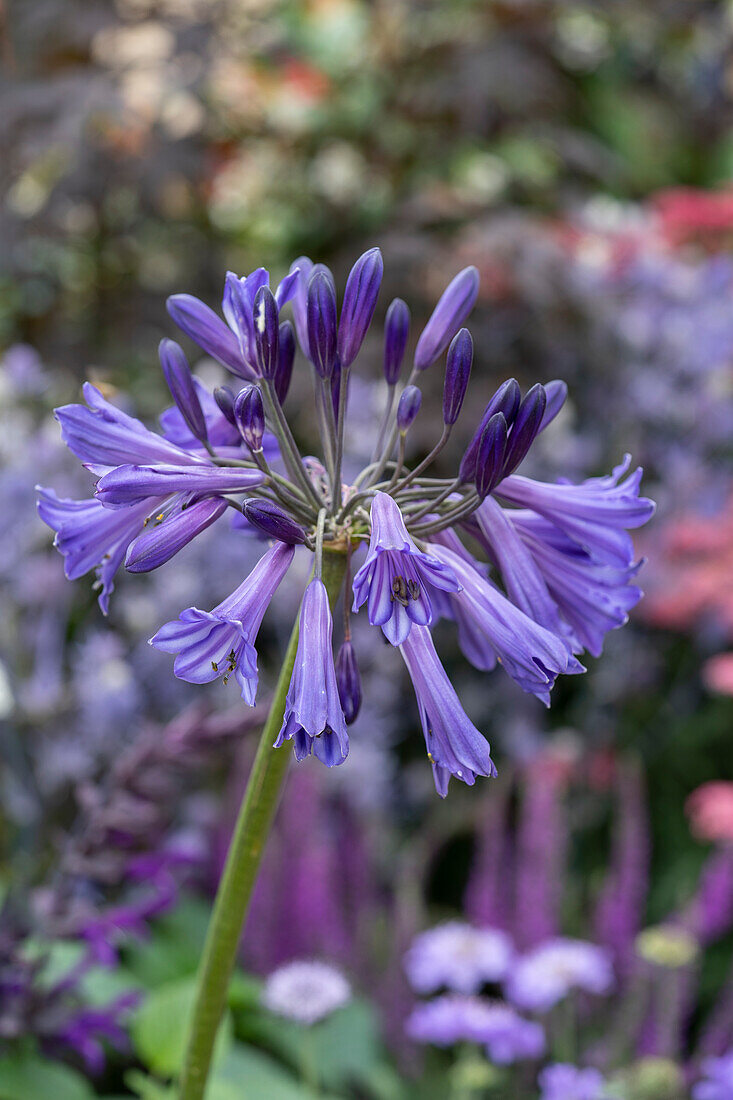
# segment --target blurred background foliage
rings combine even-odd
[[[188,549],[175,566],[133,586],[120,583],[119,603],[103,626],[84,583],[69,586],[31,504],[33,483],[63,477],[74,488],[72,468],[47,423],[51,405],[74,399],[85,376],[133,396],[141,416],[159,409],[164,392],[154,349],[169,332],[164,299],[187,290],[217,305],[226,269],[284,271],[301,252],[332,264],[339,280],[362,249],[378,243],[386,256],[380,311],[398,293],[411,303],[416,331],[448,279],[462,265],[477,264],[483,280],[478,306],[470,321],[477,347],[473,395],[477,404],[511,373],[523,383],[565,376],[571,385],[571,406],[538,448],[532,473],[586,477],[619,460],[626,448],[647,467],[647,490],[661,510],[642,547],[647,600],[587,676],[558,687],[549,717],[494,676],[487,683],[455,656],[446,660],[469,710],[496,743],[505,776],[483,793],[454,790],[446,806],[430,797],[405,686],[363,641],[367,701],[356,731],[353,757],[332,785],[313,775],[329,820],[363,833],[362,886],[343,904],[352,918],[360,888],[383,971],[398,970],[400,953],[427,911],[463,909],[483,830],[503,811],[509,836],[520,816],[526,774],[545,752],[562,761],[566,870],[556,921],[568,933],[592,935],[592,911],[608,884],[617,832],[616,785],[625,768],[638,776],[638,848],[649,845],[634,925],[654,924],[687,907],[712,856],[711,845],[692,834],[684,802],[697,786],[730,778],[733,677],[727,652],[733,635],[730,441],[733,436],[733,5],[718,0],[35,0],[0,4],[0,348],[3,348],[0,582],[7,613],[2,626],[3,870],[34,891],[19,909],[18,929],[39,918],[47,935],[85,936],[90,913],[127,896],[130,867],[88,861],[116,809],[105,779],[122,743],[133,756],[112,782],[124,790],[149,743],[135,741],[143,724],[154,742],[179,709],[199,698],[144,644],[168,608],[176,613],[195,583],[203,607],[220,596],[220,574],[250,561],[231,532]],[[218,695],[203,693],[217,720],[198,718],[156,768],[163,769],[156,814],[167,797],[177,802],[132,848],[149,854],[151,829],[172,844],[189,890],[211,890],[239,785],[223,773],[235,758],[246,772],[248,746],[235,741]],[[704,956],[699,999],[684,1027],[688,1048],[720,992],[733,950],[732,916]],[[292,952],[325,950],[325,942],[254,943],[247,964],[263,971]],[[375,342],[359,402],[364,424],[376,413],[381,351]],[[287,609],[263,636],[265,679],[287,631]],[[421,446],[428,450],[442,379],[427,379]],[[373,942],[361,957],[365,982],[374,963]],[[389,981],[380,995],[386,1004],[401,1004]],[[141,976],[142,947],[126,963]],[[341,940],[341,958],[353,959],[353,940]]]

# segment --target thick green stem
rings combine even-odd
[[[197,992],[186,1049],[186,1055],[180,1090],[180,1100],[203,1100],[216,1034],[225,1007],[229,983],[249,903],[291,755],[291,747],[286,745],[278,749],[272,747],[282,725],[287,693],[297,650],[299,632],[296,620],[285,656],[268,717],[264,727],[236,824],[208,930],[198,975]],[[346,566],[346,554],[324,551],[322,577],[333,607],[342,585]]]

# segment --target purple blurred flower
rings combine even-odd
[[[721,1057],[708,1059],[703,1062],[701,1067],[702,1079],[695,1084],[692,1089],[692,1100],[729,1100],[733,1095],[733,1049]]]
[[[525,1020],[510,1006],[500,1002],[469,996],[451,994],[439,997],[416,1007],[406,1022],[406,1031],[409,1037],[418,1042],[444,1047],[467,1042],[485,1046],[490,1060],[502,1065],[539,1057],[545,1048],[544,1030],[538,1023]]]
[[[613,988],[614,978],[610,956],[604,949],[584,941],[562,938],[547,941],[515,961],[505,986],[507,998],[520,1008],[544,1012],[551,1008],[574,989],[598,995],[607,994]]]
[[[430,597],[431,588],[457,593],[460,587],[450,568],[431,555],[420,552],[406,529],[399,507],[390,496],[378,491],[372,503],[370,544],[366,559],[353,580],[354,601],[353,609],[357,610],[368,600],[367,608],[370,623],[381,627],[390,644],[399,645],[408,637],[413,624],[424,626],[432,622],[433,612]]]
[[[480,928],[458,921],[450,921],[420,934],[413,941],[403,963],[412,988],[419,993],[432,993],[444,986],[457,993],[470,994],[478,992],[485,983],[501,981],[507,974],[513,953],[512,942],[505,933],[491,928]]]
[[[594,1068],[581,1069],[570,1064],[558,1063],[547,1067],[539,1073],[538,1081],[541,1091],[540,1100],[601,1100],[606,1095],[604,1077]]]

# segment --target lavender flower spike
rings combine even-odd
[[[401,652],[407,666],[415,691],[429,759],[432,765],[436,788],[441,798],[446,796],[451,774],[472,786],[477,775],[495,777],[497,773],[490,756],[490,744],[468,718],[448,677],[437,655],[429,629],[422,626],[415,626],[401,645]]]
[[[442,295],[418,340],[414,360],[415,369],[421,371],[432,365],[440,356],[461,327],[474,306],[478,294],[479,284],[479,274],[476,268],[471,266],[464,269],[454,278]]]
[[[605,1088],[606,1083],[600,1072],[594,1068],[582,1069],[567,1063],[555,1063],[542,1070],[537,1080],[541,1090],[540,1100],[601,1100],[608,1095]]]
[[[266,610],[277,588],[285,575],[294,555],[294,548],[278,543],[267,551],[249,575],[234,592],[209,613],[190,606],[177,619],[166,624],[150,640],[151,645],[165,652],[176,654],[174,673],[180,679],[197,684],[208,683],[222,676],[225,684],[233,673],[244,701],[250,706],[254,705],[258,680],[257,659],[254,643]]]
[[[300,611],[298,648],[287,698],[283,725],[274,745],[279,748],[286,740],[292,740],[296,759],[301,760],[310,754],[315,755],[329,767],[343,763],[348,753],[348,738],[345,720],[340,701],[332,651],[332,618],[326,589],[320,578],[314,578],[307,587]]]
[[[398,505],[386,493],[376,492],[371,507],[371,536],[368,555],[353,580],[354,603],[353,610],[357,610],[368,600],[367,608],[370,623],[381,627],[388,640],[396,647],[405,641],[413,624],[425,626],[433,622],[433,609],[430,597],[431,588],[454,593],[459,591],[460,586],[451,568],[433,556],[420,551],[408,533]]]
[[[373,248],[361,256],[352,267],[346,285],[339,324],[337,346],[338,354],[342,369],[348,369],[356,358],[372,319],[383,275],[383,262],[380,248]]]

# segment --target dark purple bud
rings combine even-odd
[[[312,261],[307,257],[301,256],[291,264],[290,273],[298,270],[298,281],[296,290],[291,301],[296,332],[302,350],[306,358],[310,358],[308,341],[307,318],[307,288],[314,266]]]
[[[547,403],[540,427],[539,431],[543,431],[556,417],[559,413],[564,405],[568,395],[568,388],[565,382],[561,380],[554,380],[545,384],[545,388]]]
[[[325,269],[315,270],[309,282],[307,298],[307,321],[308,339],[311,359],[318,374],[323,378],[329,378],[333,370],[337,351],[337,316],[335,287],[332,279]]]
[[[523,460],[540,429],[546,406],[546,396],[544,387],[537,382],[527,393],[522,401],[513,423],[507,445],[504,467],[503,476],[508,476]]]
[[[384,374],[388,385],[394,386],[398,380],[404,356],[410,328],[410,312],[406,303],[401,298],[397,298],[392,301],[387,311],[385,322],[384,345]]]
[[[194,437],[204,444],[208,439],[206,422],[190,369],[185,355],[181,347],[174,340],[162,339],[159,345],[159,354],[162,370],[176,406]]]
[[[334,414],[334,418],[338,420],[338,411],[340,399],[340,393],[342,382],[342,371],[338,356],[331,377],[331,397]]]
[[[346,724],[351,725],[357,717],[362,703],[362,696],[361,681],[354,648],[349,640],[343,642],[338,652],[335,663],[335,669],[338,693]]]
[[[257,385],[250,385],[244,389],[237,395],[234,405],[235,423],[248,448],[253,452],[261,451],[265,425],[264,409],[260,391]]]
[[[362,255],[353,266],[347,280],[339,322],[337,346],[342,369],[348,369],[356,358],[372,319],[383,276],[383,259],[379,248],[373,248]]]
[[[292,376],[295,352],[295,335],[292,323],[286,320],[279,327],[279,347],[278,364],[274,379],[274,386],[279,403],[283,404],[287,396]]]
[[[253,376],[253,372],[243,359],[238,339],[225,322],[218,317],[216,313],[194,296],[187,294],[176,294],[167,299],[167,307],[169,314],[178,327],[203,350],[237,375],[250,380]]]
[[[507,423],[503,414],[499,412],[494,414],[490,419],[480,441],[477,459],[477,466],[475,483],[480,499],[484,499],[495,487],[501,479],[507,442]]]
[[[465,452],[459,468],[459,476],[462,482],[467,483],[475,480],[479,446],[485,430],[492,416],[498,412],[502,412],[508,425],[512,423],[520,404],[521,398],[521,392],[516,379],[511,379],[502,384],[489,402],[485,409],[480,422]]]
[[[222,386],[215,388],[213,395],[217,405],[224,416],[231,425],[236,426],[236,421],[234,413],[234,404],[236,396],[229,386]]]
[[[276,299],[269,286],[264,285],[258,290],[254,302],[253,317],[257,362],[261,375],[266,379],[272,379],[276,373],[279,355],[279,313]]]
[[[414,421],[420,409],[422,400],[422,395],[420,389],[412,384],[404,388],[398,404],[397,417],[397,423],[399,430],[403,433],[407,431]]]
[[[169,560],[195,537],[219,518],[228,507],[227,503],[219,498],[207,498],[180,509],[158,523],[152,518],[141,534],[128,547],[125,563],[127,570],[134,573],[148,572],[157,568]]]
[[[431,366],[443,352],[469,315],[476,301],[479,285],[479,275],[476,267],[468,267],[459,273],[448,286],[439,300],[418,341],[415,353],[414,363],[416,370],[423,370]]]
[[[306,533],[280,506],[269,500],[254,498],[249,498],[243,502],[242,509],[244,515],[248,522],[268,536],[289,545],[302,544],[306,541]]]
[[[470,375],[473,358],[473,343],[471,335],[467,329],[463,328],[456,335],[450,345],[447,358],[443,400],[443,418],[446,425],[453,425],[458,418],[464,399]]]

